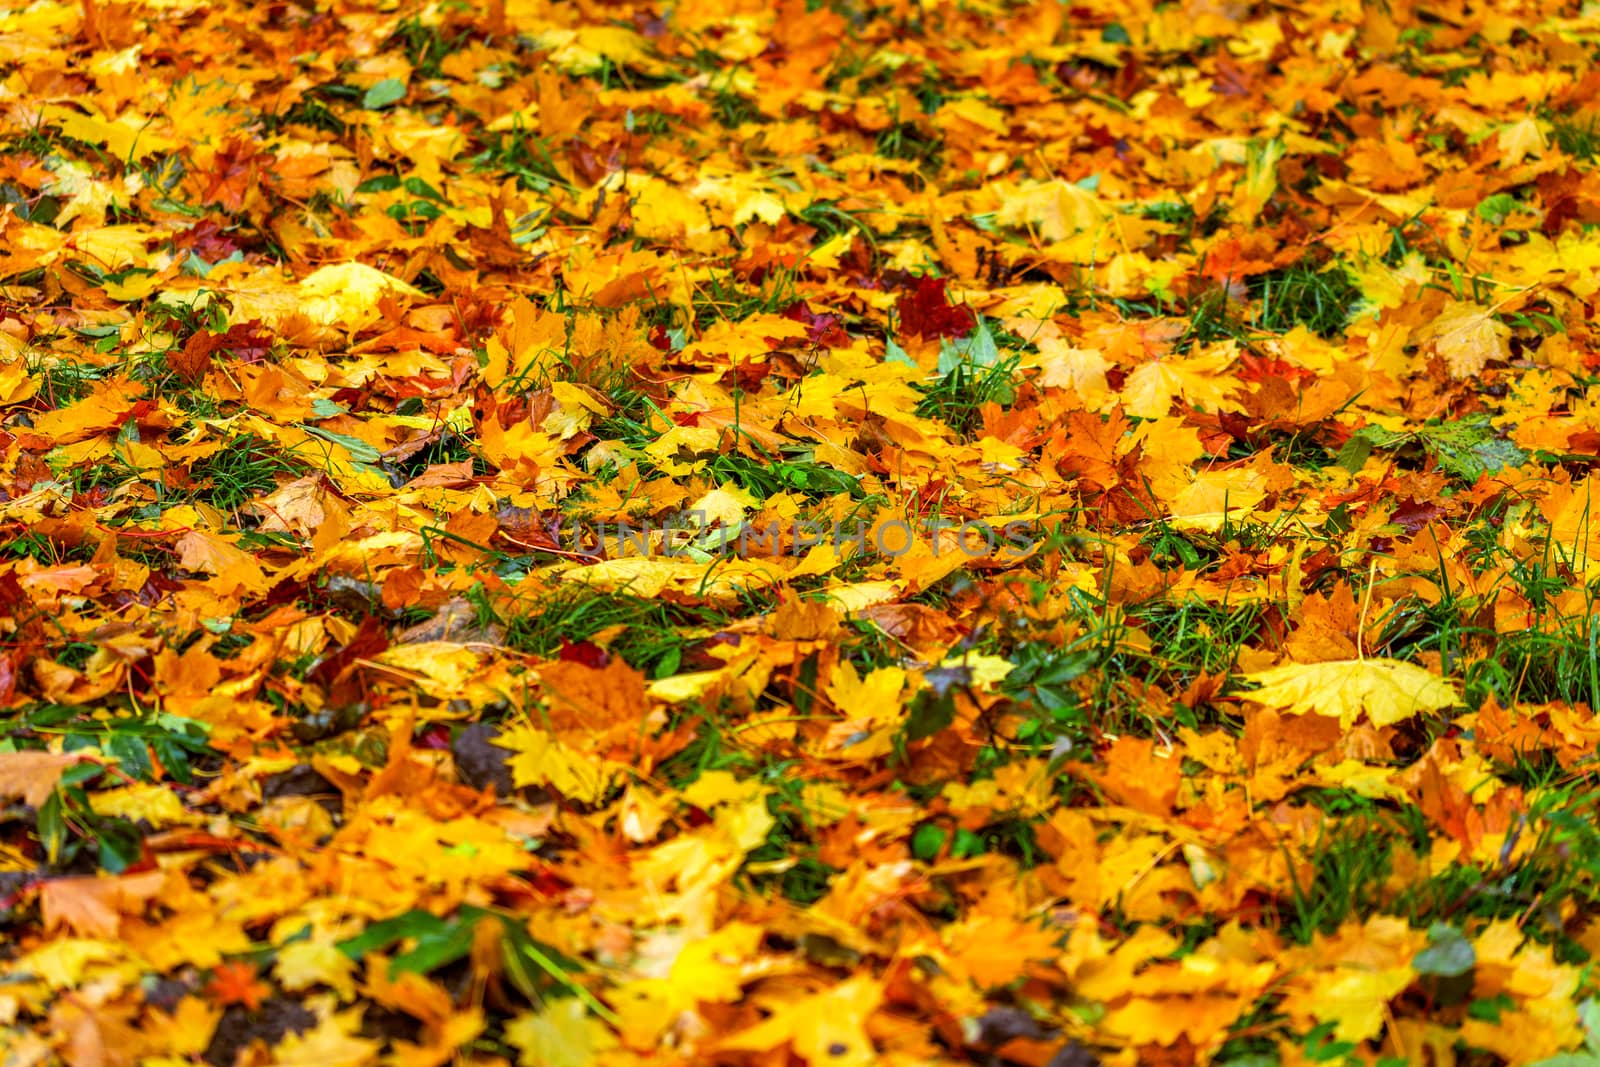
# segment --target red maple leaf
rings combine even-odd
[[[946,280],[924,275],[917,278],[910,289],[902,291],[896,302],[896,309],[902,330],[923,339],[966,336],[976,326],[976,317],[972,309],[964,305],[952,305],[948,299]]]

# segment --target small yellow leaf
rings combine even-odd
[[[90,805],[95,814],[145,821],[156,827],[202,823],[205,817],[187,811],[179,798],[173,791],[160,785],[148,783],[137,783],[130,786],[98,792],[90,796]]]
[[[320,984],[336,990],[342,999],[349,1000],[355,996],[354,970],[355,962],[328,939],[313,939],[293,942],[279,948],[273,974],[285,989],[298,992]]]
[[[495,743],[516,753],[508,762],[515,786],[548,785],[569,799],[587,803],[596,803],[607,793],[614,778],[627,770],[626,765],[593,756],[569,747],[544,730],[530,725],[517,725],[506,731]]]
[[[1431,342],[1431,346],[1445,362],[1453,379],[1462,379],[1479,373],[1490,360],[1503,360],[1509,358],[1510,328],[1494,317],[1491,309],[1467,302],[1456,302],[1447,308],[1421,332],[1419,339]]]
[[[616,1047],[616,1039],[604,1024],[589,1016],[582,1002],[574,997],[550,1001],[540,1012],[521,1015],[506,1026],[506,1040],[519,1050],[518,1063],[523,1067],[584,1067],[596,1063],[599,1054]]]

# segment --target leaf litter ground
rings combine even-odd
[[[1590,323],[1600,277],[1596,15],[1569,5],[1504,3],[1435,14],[1344,4],[564,4],[37,3],[0,13],[0,525],[0,709],[0,1043],[9,1064],[683,1064],[1600,1063],[1600,827],[1597,818],[1600,359]]]

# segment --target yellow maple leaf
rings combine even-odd
[[[685,347],[683,354],[684,360],[725,358],[736,363],[748,360],[762,361],[771,349],[769,342],[797,339],[806,336],[805,324],[774,314],[756,314],[737,322],[725,321],[714,323],[706,329],[698,340]]]
[[[0,334],[0,406],[8,406],[31,399],[39,390],[40,380],[29,373],[22,346],[7,334]]]
[[[1265,499],[1266,493],[1260,473],[1246,468],[1201,472],[1171,500],[1172,526],[1181,529],[1198,529],[1216,532],[1232,514],[1235,520],[1249,516],[1253,509]]]
[[[317,1026],[302,1033],[288,1033],[274,1050],[273,1063],[282,1067],[362,1067],[376,1060],[381,1042],[355,1035],[359,1025],[359,1010],[353,1010],[323,1019]]]
[[[1167,415],[1174,400],[1180,397],[1186,402],[1211,412],[1238,409],[1238,405],[1226,399],[1235,382],[1221,373],[1234,362],[1235,354],[1229,345],[1186,359],[1158,359],[1142,364],[1129,374],[1122,389],[1123,405],[1128,414],[1142,418],[1159,418]]]
[[[1531,115],[1526,115],[1520,119],[1511,122],[1500,128],[1497,137],[1497,143],[1502,153],[1497,163],[1502,167],[1513,166],[1522,162],[1529,154],[1543,155],[1547,148],[1546,140],[1537,120]]]
[[[340,324],[353,328],[364,325],[376,317],[378,301],[386,294],[422,297],[421,291],[403,281],[375,268],[355,261],[322,267],[300,281],[298,287],[298,310],[312,320],[324,325]]]
[[[1434,351],[1443,358],[1452,377],[1459,379],[1478,374],[1490,360],[1506,360],[1510,354],[1508,345],[1511,329],[1493,316],[1493,309],[1467,302],[1457,301],[1450,305],[1431,323],[1419,332],[1418,339],[1430,343]]]
[[[511,1021],[506,1028],[506,1040],[519,1050],[518,1063],[524,1067],[586,1067],[595,1062],[598,1054],[616,1047],[616,1039],[602,1022],[591,1017],[580,1000],[572,998],[551,1001],[538,1013],[526,1013]]]
[[[1282,139],[1274,138],[1263,143],[1254,142],[1248,147],[1246,178],[1235,190],[1231,216],[1236,222],[1248,224],[1254,222],[1278,188],[1278,166],[1287,151]]]
[[[1109,217],[1109,212],[1096,194],[1080,185],[1059,179],[1046,182],[1028,182],[1004,193],[1004,201],[995,217],[995,222],[1002,226],[1017,226],[1036,225],[1040,238],[1050,242],[1059,242],[1078,234],[1098,230]]]
[[[1042,372],[1037,382],[1044,387],[1071,389],[1090,404],[1097,405],[1110,394],[1105,373],[1113,366],[1099,351],[1074,347],[1065,340],[1047,337],[1038,343],[1039,362]]]
[[[862,677],[848,660],[838,665],[826,692],[835,707],[845,714],[871,718],[878,720],[893,716],[898,710],[901,703],[900,695],[907,677],[905,670],[893,666],[878,668]]]
[[[67,937],[50,941],[16,959],[10,969],[15,973],[26,973],[35,976],[54,990],[73,988],[83,981],[89,968],[93,965],[120,960],[127,955],[128,946],[119,942]]]
[[[324,937],[292,942],[281,947],[278,952],[273,975],[286,990],[301,991],[320,984],[336,990],[342,1000],[349,1000],[355,996],[354,970],[356,962],[340,950],[330,938]]]
[[[1382,1030],[1389,1001],[1407,987],[1415,977],[1410,967],[1371,969],[1340,967],[1301,977],[1285,998],[1280,1008],[1294,1019],[1333,1023],[1333,1037],[1338,1040],[1360,1042],[1374,1037]]]
[[[769,1051],[788,1043],[807,1064],[835,1067],[866,1067],[879,1062],[871,1040],[865,1032],[865,1023],[884,998],[881,984],[870,976],[859,975],[827,990],[794,1001],[765,1004],[774,1011],[766,1020],[721,1042],[719,1047],[726,1050]]]
[[[543,729],[525,723],[510,727],[495,743],[516,753],[508,762],[515,786],[548,785],[567,798],[595,804],[605,795],[615,777],[628,769],[625,764],[599,758],[567,746]]]
[[[184,824],[197,824],[205,821],[206,817],[188,812],[175,792],[156,784],[137,783],[130,786],[97,792],[90,797],[90,806],[96,814],[146,821],[156,828]]]
[[[1396,723],[1422,711],[1442,709],[1459,702],[1458,694],[1447,681],[1419,666],[1402,661],[1379,658],[1285,665],[1245,675],[1244,680],[1259,683],[1261,688],[1245,695],[1249,700],[1291,714],[1314,713],[1339,719],[1342,726],[1348,729],[1363,711],[1375,726]]]

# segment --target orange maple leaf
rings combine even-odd
[[[240,1004],[253,1011],[258,1008],[264,999],[271,995],[271,987],[258,979],[256,965],[243,961],[232,961],[217,965],[206,990],[211,999],[222,1005]]]

